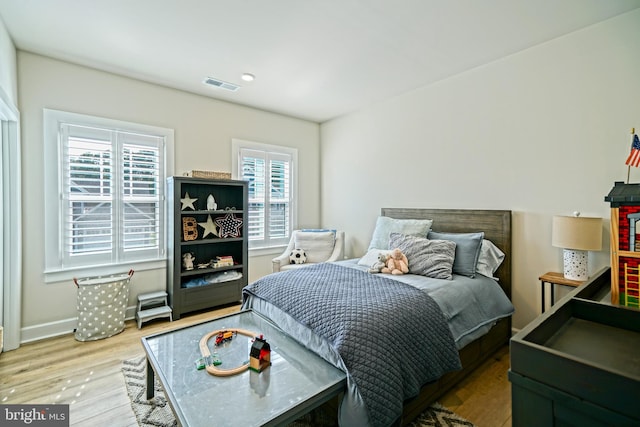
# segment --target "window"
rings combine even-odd
[[[45,109],[45,201],[46,271],[50,272],[97,266],[129,266],[133,263],[163,260],[165,256],[165,179],[168,171],[166,154],[173,141],[173,130],[110,120]]]
[[[297,150],[289,148],[233,139],[232,143],[233,161],[233,177],[249,181],[248,190],[249,207],[248,211],[249,249],[263,248],[286,245],[289,241],[292,230],[296,221],[296,176]]]

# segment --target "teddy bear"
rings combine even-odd
[[[381,270],[382,273],[389,273],[395,275],[401,275],[409,272],[408,264],[408,260],[406,256],[399,248],[394,248],[386,262],[386,267]]]
[[[385,266],[389,256],[388,254],[381,252],[378,254],[378,258],[377,261],[372,264],[368,271],[370,273],[380,273]]]

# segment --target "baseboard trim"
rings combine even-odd
[[[75,317],[57,321],[21,328],[21,336],[20,343],[24,344],[41,340],[74,333],[74,331],[77,325],[77,317]],[[131,306],[126,308],[125,316],[125,320],[130,320],[135,319],[136,306]]]

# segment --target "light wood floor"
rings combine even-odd
[[[121,371],[121,362],[144,353],[139,339],[144,336],[199,322],[236,311],[240,308],[236,305],[213,311],[186,316],[175,322],[159,320],[146,323],[139,331],[134,321],[127,321],[124,332],[110,338],[92,342],[77,342],[71,334],[23,345],[19,349],[0,354],[0,404],[35,404],[70,404],[70,422],[72,426],[111,427],[136,427],[137,423],[131,408]],[[442,404],[480,427],[511,427],[511,410],[510,387],[507,377],[509,362],[508,348],[504,347],[457,387],[439,400]]]

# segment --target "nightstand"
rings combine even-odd
[[[542,309],[541,312],[544,313],[545,311],[545,283],[549,283],[550,291],[550,295],[551,307],[554,303],[554,286],[557,285],[576,287],[582,285],[586,281],[580,281],[572,280],[564,278],[563,273],[555,272],[548,272],[538,277],[541,282],[541,305]]]

